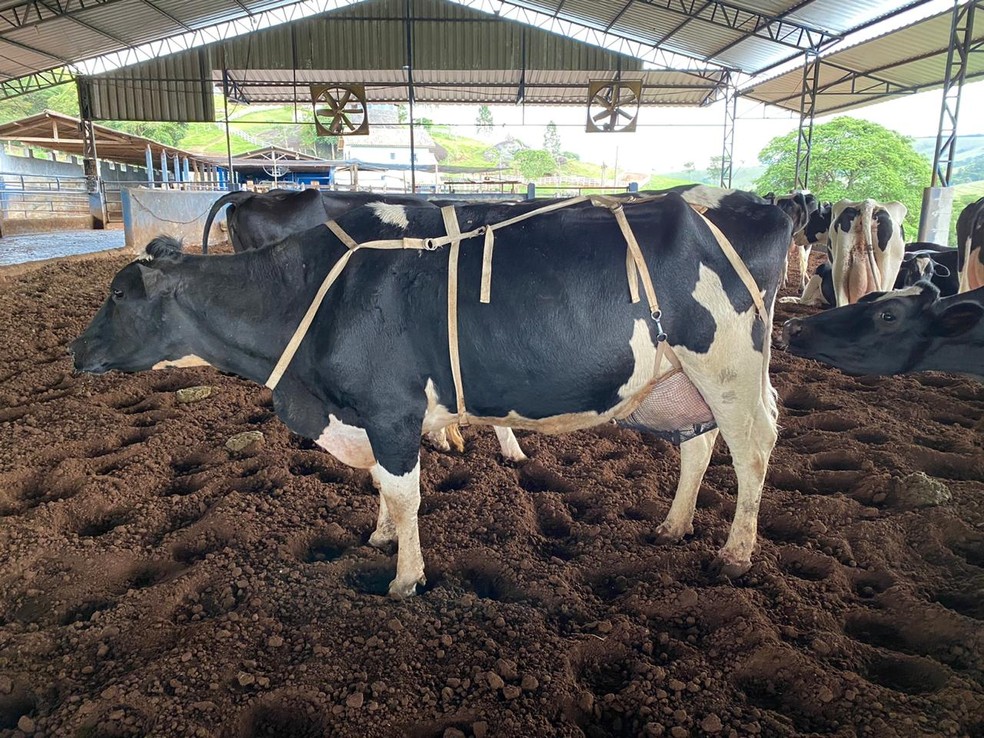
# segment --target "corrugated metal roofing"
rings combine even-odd
[[[946,11],[906,27],[821,57],[818,90],[815,112],[819,115],[853,109],[878,101],[895,98],[941,87],[944,80],[952,13]],[[802,68],[797,68],[758,83],[742,92],[747,97],[799,112],[802,84]],[[967,80],[984,77],[984,54],[973,53],[968,56]],[[975,42],[984,41],[984,23],[977,23],[973,34]]]
[[[859,27],[934,0],[706,0],[691,3],[670,0],[413,0],[416,68],[436,70],[579,70],[591,73],[641,70],[641,60],[530,27],[539,26],[652,59],[685,60],[685,65],[758,74],[801,57],[804,46],[830,44]],[[321,16],[228,39],[224,59],[217,46],[163,57],[158,47],[140,52],[160,59],[118,70],[96,83],[104,109],[116,118],[152,112],[167,119],[196,120],[209,113],[209,104],[202,103],[214,69],[287,69],[328,70],[401,69],[406,62],[403,0],[93,0],[37,4],[35,0],[0,0],[0,82],[171,38],[275,8],[339,8]],[[913,49],[926,45],[944,50],[950,33],[946,22],[922,25],[918,37],[900,31],[895,37],[910,55],[899,57],[890,39],[864,47],[863,59],[852,59],[848,51],[835,53],[824,65],[842,64],[856,73],[869,66],[895,65],[884,94],[900,94],[891,85],[920,89],[942,83],[941,65],[931,58],[913,60]],[[515,83],[467,89],[469,77],[462,71],[450,85],[420,92],[442,100],[491,102],[515,98]],[[663,104],[704,104],[713,98],[703,80],[687,89],[655,84],[644,99]],[[840,89],[833,78],[821,95],[820,111],[857,106],[877,99],[870,88],[862,95]],[[526,101],[579,103],[582,95],[555,84],[527,91]],[[787,81],[782,77],[759,84],[749,95],[799,109],[785,100]],[[31,7],[42,14],[21,27],[11,21],[10,9]],[[151,75],[168,75],[174,67],[191,76],[167,82]],[[491,16],[492,11],[523,22],[516,23]],[[193,68],[201,58],[206,62],[196,77]],[[789,74],[799,86],[799,69]],[[161,57],[174,60],[159,66]]]

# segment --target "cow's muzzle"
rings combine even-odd
[[[108,370],[107,363],[93,356],[93,352],[89,350],[84,339],[80,337],[68,345],[68,353],[73,357],[73,370],[77,373],[85,372],[88,373],[103,373]]]

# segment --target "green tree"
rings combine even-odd
[[[490,109],[487,105],[482,105],[479,109],[478,115],[476,121],[476,130],[480,133],[491,133],[494,129],[494,125],[492,113]]]
[[[536,180],[553,172],[556,165],[555,161],[548,151],[541,149],[525,149],[515,154],[512,164],[519,170],[523,177],[529,180]]]
[[[704,181],[709,184],[716,185],[720,183],[723,160],[723,156],[719,155],[710,157],[710,162],[706,170],[706,174]]]
[[[900,200],[909,209],[905,224],[914,233],[917,228],[923,188],[930,183],[930,163],[912,147],[911,140],[878,124],[848,117],[841,117],[814,127],[809,178],[810,189],[821,200],[837,201],[846,198],[856,200],[871,198],[883,201]],[[773,139],[759,154],[759,161],[767,168],[755,184],[759,191],[789,192],[794,183],[797,135],[796,131]]]
[[[958,169],[955,175],[952,179],[951,184],[959,184],[984,180],[984,155],[970,159]]]
[[[551,120],[547,125],[544,135],[543,144],[543,148],[550,153],[555,160],[562,156],[561,143],[556,124]]]
[[[178,146],[187,129],[187,124],[183,123],[169,122],[127,121],[110,121],[105,124],[111,128],[137,136],[150,139],[169,146]]]

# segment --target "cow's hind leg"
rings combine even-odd
[[[736,511],[728,539],[718,555],[718,563],[725,576],[739,576],[749,570],[757,533],[757,518],[768,462],[777,438],[777,398],[769,379],[771,309],[768,316],[768,325],[758,323],[754,308],[737,314],[728,300],[722,298],[724,293],[717,275],[703,267],[694,297],[711,311],[716,325],[714,338],[706,354],[693,352],[681,347],[675,350],[686,374],[699,390],[710,409],[723,437],[730,449],[738,482],[738,495]],[[753,335],[757,337],[761,350],[755,348]]]
[[[682,443],[680,447],[680,476],[676,492],[669,511],[664,521],[655,531],[656,540],[661,543],[672,543],[678,541],[685,536],[693,533],[693,520],[697,498],[701,482],[709,464],[713,448],[718,435],[718,430],[714,429]]]

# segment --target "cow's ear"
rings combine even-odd
[[[933,331],[936,335],[943,337],[955,337],[967,332],[979,324],[984,316],[984,307],[974,302],[959,302],[940,313],[934,320]]]
[[[173,284],[173,280],[171,276],[160,269],[139,264],[138,267],[143,285],[146,293],[148,297],[154,297],[168,292]]]

